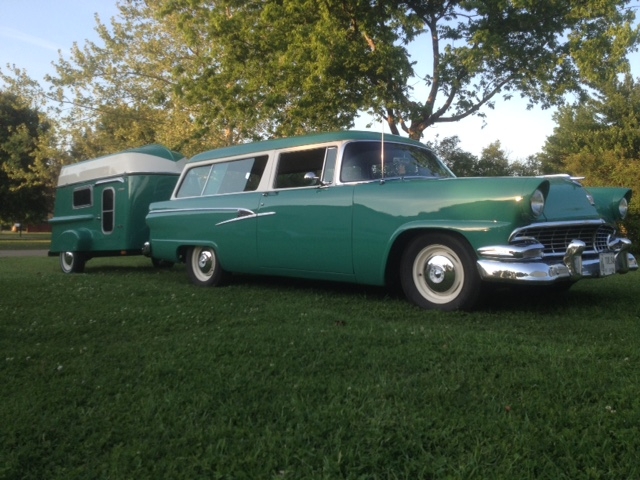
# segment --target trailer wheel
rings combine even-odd
[[[462,309],[471,309],[477,302],[479,295],[481,283],[475,264],[475,258],[469,246],[462,240],[452,235],[439,234],[425,234],[415,238],[404,252],[401,263],[401,283],[406,296],[411,302],[423,308],[448,311]]]
[[[65,252],[61,252],[59,256],[61,269],[64,273],[83,273],[86,261],[85,257],[81,254],[77,252],[72,252],[69,251]]]
[[[202,286],[216,286],[221,284],[226,276],[226,272],[222,269],[215,251],[209,247],[196,246],[190,248],[187,252],[186,265],[188,274],[190,279],[195,285]]]

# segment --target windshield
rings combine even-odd
[[[438,158],[435,154],[426,148],[412,145],[388,142],[384,142],[384,157],[381,153],[381,142],[375,141],[365,141],[361,142],[353,142],[346,145],[344,152],[340,180],[346,182],[367,181],[381,179],[413,177],[442,178],[449,178],[455,176]]]

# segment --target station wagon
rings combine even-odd
[[[167,262],[184,262],[191,282],[203,286],[221,285],[231,273],[283,276],[389,286],[399,282],[408,300],[425,309],[473,309],[484,285],[524,285],[566,289],[579,279],[604,277],[637,269],[637,262],[629,251],[631,242],[617,233],[617,223],[626,216],[632,191],[625,188],[584,188],[578,180],[567,175],[533,177],[457,178],[424,144],[403,137],[364,132],[345,131],[252,143],[200,153],[188,161],[169,200],[152,203],[146,219],[151,234],[144,253]]]

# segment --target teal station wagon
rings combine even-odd
[[[169,199],[172,193],[186,160],[183,155],[159,145],[150,145],[95,159],[88,160],[63,167],[59,175],[53,216],[50,220],[53,229],[49,256],[59,256],[61,269],[66,273],[82,272],[88,260],[95,257],[142,254],[142,246],[149,238],[149,232],[145,219],[151,202]],[[153,259],[155,265],[162,265],[161,260]]]
[[[152,203],[146,219],[151,237],[144,253],[168,262],[185,262],[191,282],[204,286],[220,285],[229,273],[273,275],[348,282],[383,286],[399,282],[408,299],[422,308],[448,310],[474,308],[484,284],[526,285],[565,289],[581,278],[597,278],[638,269],[637,261],[629,252],[631,242],[616,233],[616,223],[625,217],[632,192],[625,188],[584,188],[577,180],[568,176],[488,178],[457,178],[424,144],[401,137],[350,131],[252,143],[205,152],[192,158],[185,167],[170,200]]]

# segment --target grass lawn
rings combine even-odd
[[[378,289],[336,284],[242,277],[222,289],[201,289],[189,284],[183,267],[156,271],[145,257],[90,260],[83,275],[63,275],[55,258],[0,258],[0,479],[176,478],[265,479],[523,479],[640,478],[640,273],[594,281],[584,281],[559,298],[506,295],[473,313],[424,312]]]
[[[46,250],[49,248],[51,239],[51,233],[19,233],[4,231],[0,233],[0,250]]]

